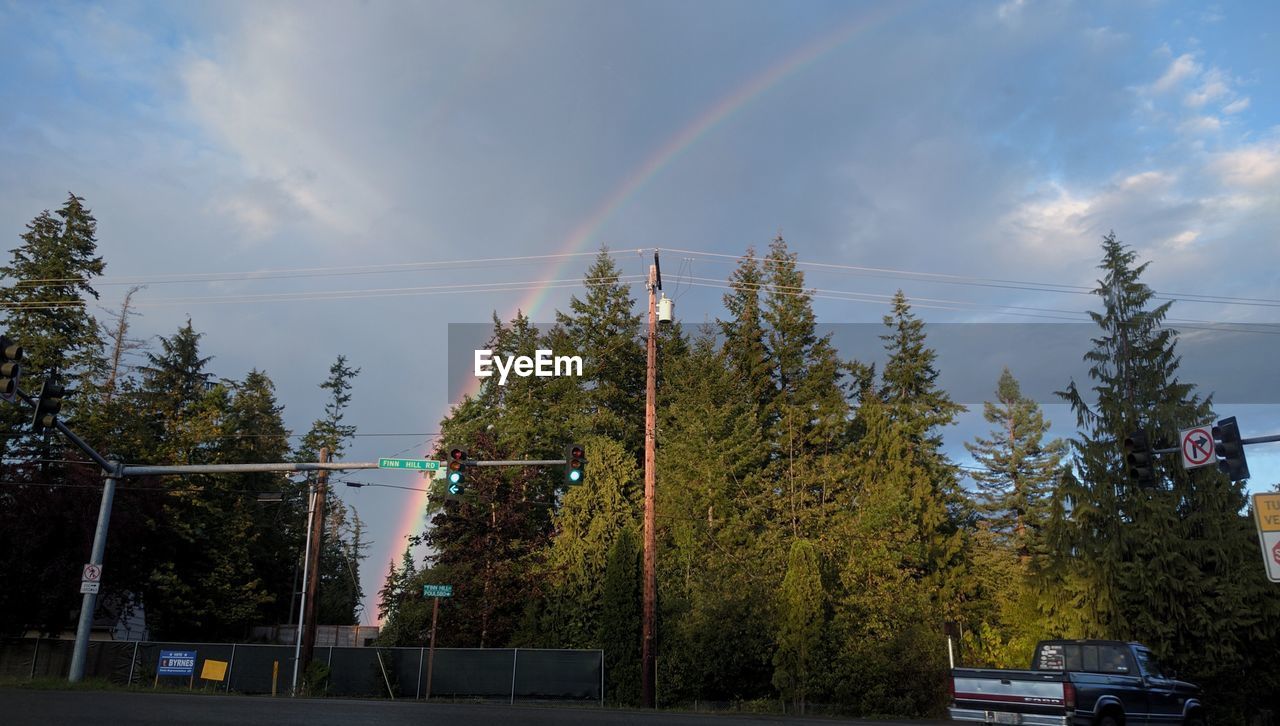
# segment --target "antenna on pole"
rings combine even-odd
[[[654,264],[656,275],[656,287],[658,290],[662,290],[662,284],[659,260],[659,250],[655,249],[654,254]]]

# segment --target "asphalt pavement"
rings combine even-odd
[[[351,726],[361,724],[431,726],[476,726],[494,724],[505,726],[550,726],[562,724],[616,726],[766,726],[770,724],[859,724],[866,726],[909,724],[919,726],[947,723],[938,721],[875,721],[732,714],[708,714],[532,705],[457,704],[367,700],[286,698],[250,696],[94,691],[69,691],[0,689],[0,723],[12,726],[57,726],[63,724],[136,724],[144,726],[194,726],[224,724],[239,726]]]

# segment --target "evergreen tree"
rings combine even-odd
[[[805,289],[804,276],[781,236],[774,239],[765,262],[765,278],[768,288],[762,317],[767,324],[767,345],[771,358],[773,383],[768,417],[771,448],[776,453],[771,471],[781,493],[778,502],[790,538],[809,538],[819,543],[827,541],[821,535],[832,507],[838,507],[844,480],[839,474],[846,464],[840,454],[849,440],[849,406],[841,380],[847,368],[840,363],[828,336],[818,336],[809,292]]]
[[[910,508],[919,530],[924,565],[927,573],[938,580],[940,597],[945,600],[959,596],[956,568],[961,565],[964,546],[964,526],[968,521],[967,500],[959,486],[956,468],[942,452],[941,427],[951,424],[964,407],[955,403],[937,385],[936,353],[928,347],[923,322],[915,317],[904,294],[899,290],[893,301],[892,313],[883,319],[890,332],[882,336],[888,356],[882,375],[880,394],[887,413],[911,443],[909,457],[921,471],[908,482]]]
[[[582,441],[590,463],[583,484],[568,489],[553,522],[555,533],[543,563],[548,615],[543,627],[549,636],[562,647],[592,647],[599,637],[604,582],[609,553],[620,533],[639,524],[639,489],[641,474],[632,455],[615,442],[602,437],[588,437]]]
[[[996,427],[989,437],[979,437],[965,446],[983,468],[970,474],[977,484],[977,508],[993,532],[1007,541],[1020,556],[1029,557],[1047,518],[1050,499],[1065,445],[1059,440],[1043,442],[1049,427],[1036,401],[1023,397],[1019,384],[1006,367],[997,384],[997,403],[984,403],[984,420]]]
[[[314,421],[311,428],[301,441],[295,456],[298,461],[317,462],[321,448],[328,448],[330,461],[338,461],[356,430],[355,426],[343,423],[346,410],[351,400],[352,380],[360,374],[360,369],[350,367],[345,356],[339,355],[329,370],[329,377],[319,387],[330,395],[324,406],[324,416]]]
[[[1149,431],[1157,447],[1172,445],[1180,428],[1212,418],[1210,402],[1197,394],[1192,384],[1179,380],[1175,332],[1163,325],[1171,303],[1152,306],[1153,291],[1140,281],[1147,264],[1136,265],[1134,252],[1109,233],[1102,241],[1101,278],[1094,292],[1103,310],[1090,314],[1100,331],[1088,353],[1091,402],[1073,380],[1062,395],[1075,411],[1081,432],[1073,442],[1075,475],[1064,479],[1058,490],[1069,507],[1060,512],[1058,556],[1065,561],[1048,570],[1056,575],[1057,596],[1046,605],[1059,632],[1144,641],[1185,676],[1202,684],[1231,720],[1243,720],[1243,702],[1260,703],[1238,676],[1253,670],[1275,673],[1258,661],[1260,643],[1276,643],[1276,596],[1256,565],[1255,541],[1244,515],[1244,483],[1228,481],[1214,470],[1185,470],[1165,460],[1156,461],[1156,487],[1142,490],[1126,477],[1118,441],[1141,427]]]
[[[100,378],[105,365],[100,327],[86,309],[87,298],[99,298],[92,281],[106,268],[97,251],[96,220],[82,198],[69,193],[67,200],[53,215],[46,209],[27,225],[20,246],[10,250],[12,260],[0,268],[0,278],[8,282],[0,291],[0,310],[6,335],[16,340],[24,348],[23,377],[20,382],[25,391],[37,392],[45,375],[56,374],[68,388],[86,391]],[[0,407],[0,416],[8,431],[19,431],[29,414],[24,406]],[[0,439],[0,453],[7,458],[11,451],[23,452],[22,438],[4,437]],[[82,404],[76,396],[67,396],[63,418],[72,419]],[[27,440],[25,457],[37,443]]]
[[[557,312],[557,320],[564,333],[557,342],[575,341],[580,347],[578,351],[569,351],[563,345],[554,349],[561,355],[582,354],[584,359],[583,377],[588,386],[585,401],[586,424],[577,430],[587,430],[619,442],[629,451],[641,451],[645,371],[645,351],[640,338],[640,316],[634,312],[635,304],[629,284],[622,282],[619,270],[606,249],[602,249],[584,277],[585,297],[571,297],[568,314]]]
[[[637,534],[632,526],[625,526],[617,535],[610,546],[604,572],[597,642],[604,651],[604,665],[609,683],[607,696],[611,702],[624,706],[637,706],[640,700],[641,662],[641,552]]]
[[[787,571],[779,595],[778,649],[774,657],[775,670],[772,681],[785,699],[791,700],[802,716],[805,710],[807,698],[817,677],[820,641],[823,631],[825,593],[823,587],[816,548],[807,540],[798,540],[792,543]]]
[[[724,340],[722,349],[734,373],[744,399],[756,405],[760,427],[767,425],[769,407],[773,397],[772,377],[760,298],[761,290],[765,288],[764,276],[753,248],[749,248],[728,281],[732,292],[724,294],[723,301],[730,318],[719,323]]]

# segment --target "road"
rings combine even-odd
[[[727,714],[696,714],[572,707],[518,706],[483,704],[427,704],[420,702],[329,699],[298,699],[218,695],[214,696],[91,691],[53,691],[0,689],[0,721],[10,726],[55,726],[61,724],[130,724],[162,726],[230,724],[237,726],[269,725],[274,726],[352,726],[360,724],[464,726],[498,724],[505,726],[548,726],[564,724],[615,726],[767,726],[771,724],[857,724],[864,726],[903,724],[922,726],[946,723],[934,721],[864,721]]]

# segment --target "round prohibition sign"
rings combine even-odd
[[[1184,460],[1191,466],[1201,466],[1210,462],[1214,454],[1214,441],[1211,430],[1207,428],[1194,428],[1184,432],[1181,441],[1181,447]]]
[[[101,565],[87,564],[83,567],[82,579],[83,581],[92,582],[100,581],[102,570]]]

